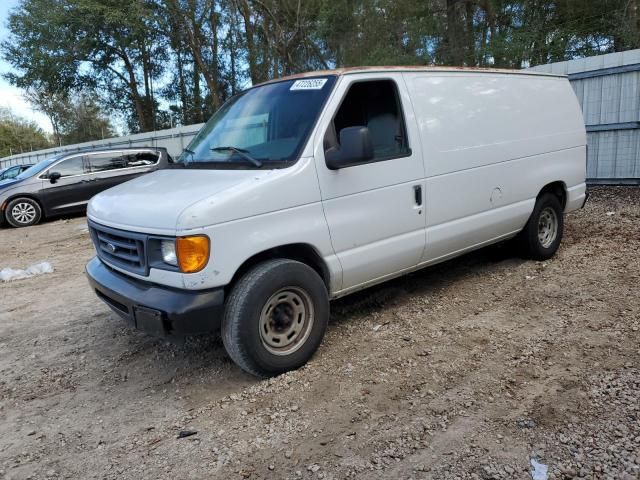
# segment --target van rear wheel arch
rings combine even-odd
[[[563,211],[566,207],[567,195],[567,187],[565,183],[561,181],[556,181],[548,184],[543,187],[538,194],[536,200],[540,199],[545,193],[551,193],[557,197],[559,201]]]

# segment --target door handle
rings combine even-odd
[[[417,206],[422,206],[423,201],[422,198],[422,186],[420,185],[416,185],[412,188],[414,188],[414,199]]]

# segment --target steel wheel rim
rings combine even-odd
[[[558,218],[555,210],[549,207],[545,207],[540,214],[538,224],[538,238],[540,245],[544,248],[549,248],[556,239],[558,230]]]
[[[305,343],[309,336],[314,322],[314,310],[313,303],[308,293],[298,287],[286,287],[279,290],[268,299],[261,312],[259,326],[260,336],[263,346],[271,353],[275,355],[289,355],[295,352]]]
[[[20,202],[13,206],[11,213],[14,220],[18,223],[22,224],[26,224],[30,223],[35,219],[37,214],[36,209],[32,204],[25,202]]]

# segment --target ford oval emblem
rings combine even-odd
[[[107,243],[106,245],[106,249],[112,254],[113,254],[117,251],[117,247],[111,243]]]

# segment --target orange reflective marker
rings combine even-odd
[[[210,242],[208,237],[203,235],[197,235],[199,236],[179,237],[176,240],[176,251],[178,262],[178,266],[183,273],[195,273],[200,271],[205,267],[208,262],[210,253]]]

